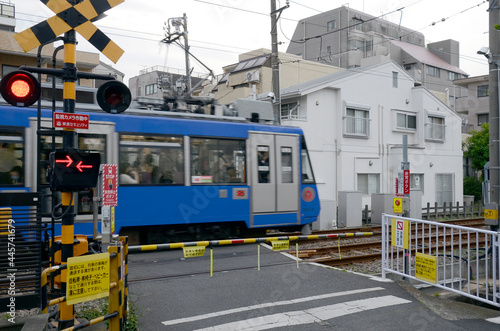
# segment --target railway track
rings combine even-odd
[[[330,266],[341,266],[369,261],[380,260],[382,252],[381,230],[380,226],[370,227],[366,227],[351,229],[336,229],[335,234],[341,231],[348,232],[369,231],[374,233],[373,237],[353,238],[341,238],[336,244],[325,246],[325,242],[335,243],[330,239],[316,241],[313,243],[302,245],[298,252],[290,250],[289,254],[296,256],[310,262],[314,262]],[[447,221],[443,223],[473,227],[481,227],[485,226],[484,219],[472,219],[468,220],[459,220]],[[443,249],[459,248],[459,243],[453,243],[449,242],[438,246]],[[426,243],[436,246],[435,240],[431,240]],[[477,241],[479,245],[484,243],[484,237]],[[329,231],[321,231],[312,233],[315,234],[324,233]],[[416,231],[413,228],[411,235],[414,236]],[[462,247],[465,247],[466,243],[462,243]],[[451,234],[444,236],[446,237],[451,236]],[[412,253],[416,252],[413,248]],[[420,235],[421,228],[418,232]]]

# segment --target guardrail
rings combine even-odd
[[[109,254],[109,291],[108,298],[109,314],[79,324],[75,326],[64,329],[64,331],[74,330],[78,330],[104,321],[109,320],[109,330],[122,330],[127,317],[128,280],[128,237],[120,237],[117,245],[113,246],[109,246],[107,250]],[[48,301],[47,286],[47,277],[50,273],[68,269],[68,264],[58,265],[46,269],[42,272],[41,279],[42,309],[42,313],[48,313],[48,307],[64,302],[68,299],[65,295]],[[82,282],[84,277],[81,277]],[[90,299],[84,301],[90,301]]]
[[[500,269],[499,252],[500,232],[473,228],[383,214],[382,219],[382,277],[386,278],[387,272],[402,276],[406,279],[414,280],[456,293],[500,308]]]

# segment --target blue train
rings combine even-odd
[[[115,233],[128,236],[131,243],[148,243],[243,236],[249,232],[273,228],[292,230],[307,230],[318,218],[320,210],[319,199],[302,129],[255,123],[243,118],[163,111],[132,109],[120,114],[110,114],[91,109],[76,112],[89,115],[89,129],[77,129],[78,149],[101,153],[101,164],[117,164],[119,171],[118,204],[115,209]],[[40,157],[37,156],[37,110],[33,108],[17,108],[0,104],[0,191],[36,191],[38,177],[42,191],[49,197],[49,155],[53,147],[62,149],[62,137],[42,134],[40,138]],[[74,199],[78,214],[75,221],[75,234],[92,235],[93,190],[79,191]],[[41,128],[52,128],[52,111],[41,109]],[[44,202],[44,215],[50,215],[52,206],[57,202],[47,198]],[[57,192],[52,199],[59,200],[60,196]]]

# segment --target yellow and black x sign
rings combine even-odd
[[[81,35],[112,61],[116,63],[122,55],[124,51],[90,21],[109,9],[125,1],[126,0],[85,0],[75,5],[68,2],[68,0],[40,0],[53,11],[56,15],[38,24],[15,35],[16,39],[25,52],[29,51],[52,40],[58,36],[73,29]]]

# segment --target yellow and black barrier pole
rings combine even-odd
[[[65,33],[64,40],[64,57],[63,78],[64,82],[63,89],[63,104],[65,113],[75,113],[76,93],[75,82],[77,78],[76,73],[76,38],[74,29]],[[68,211],[62,216],[62,236],[61,241],[62,245],[61,258],[61,264],[66,264],[68,259],[73,257],[74,233],[74,222],[75,216],[74,211],[74,192],[62,192],[62,201],[63,209]],[[68,305],[65,301],[60,304],[60,318],[59,329],[67,328],[74,325],[74,309],[73,305]],[[74,150],[75,146],[76,134],[74,129],[64,129],[63,140],[63,148],[68,151]],[[66,293],[67,279],[67,269],[61,271],[61,289],[62,293]]]

